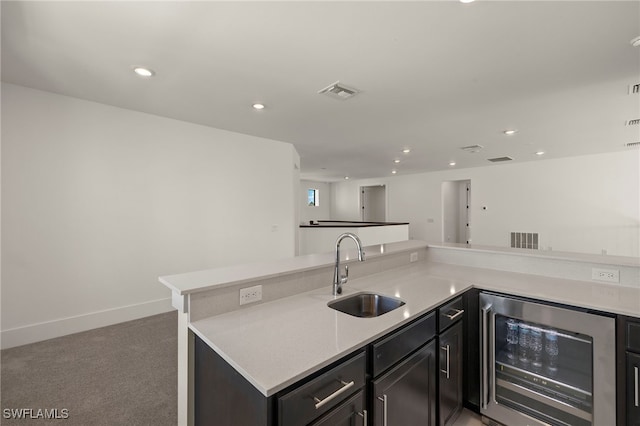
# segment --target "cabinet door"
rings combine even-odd
[[[463,402],[463,324],[460,320],[458,323],[450,328],[444,333],[440,335],[439,342],[440,351],[439,354],[439,392],[438,396],[439,410],[439,424],[442,426],[454,424],[453,423],[462,409]]]
[[[373,382],[373,426],[381,426],[436,425],[436,342],[432,341]]]
[[[364,408],[364,402],[363,391],[359,391],[345,402],[333,409],[320,419],[309,426],[367,426],[367,414]]]
[[[640,426],[640,354],[635,354],[628,351],[626,356],[627,360],[626,367],[627,375],[627,393],[626,391],[627,399],[627,425],[632,426]]]

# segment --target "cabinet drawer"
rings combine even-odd
[[[626,339],[626,343],[627,349],[637,352],[640,352],[640,322],[636,322],[629,321],[627,322]]]
[[[331,409],[364,386],[366,371],[366,361],[364,351],[295,389],[278,399],[279,417],[279,426],[297,426],[309,423],[313,420]]]
[[[459,297],[450,302],[443,306],[438,309],[439,315],[439,325],[438,329],[440,333],[441,332],[462,318],[464,314],[464,309],[463,298]]]
[[[373,371],[373,376],[376,377],[393,365],[423,345],[435,336],[436,327],[435,314],[432,313],[414,322],[380,341],[372,345]]]

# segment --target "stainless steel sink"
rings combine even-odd
[[[353,316],[366,318],[379,316],[391,311],[405,304],[402,300],[387,296],[371,293],[357,293],[357,294],[329,302],[328,307]]]

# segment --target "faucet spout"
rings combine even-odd
[[[333,290],[333,296],[341,294],[342,290],[341,286],[347,282],[348,278],[348,266],[345,266],[345,275],[341,275],[340,268],[340,245],[342,241],[346,238],[352,239],[355,243],[357,247],[358,253],[358,261],[364,261],[365,259],[364,253],[362,248],[362,244],[358,236],[352,233],[343,233],[337,238],[336,245],[336,260],[334,269]]]

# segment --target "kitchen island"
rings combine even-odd
[[[268,397],[361,347],[398,328],[472,288],[479,288],[623,315],[640,316],[640,265],[633,259],[619,259],[611,256],[585,257],[513,250],[497,250],[431,245],[416,240],[366,248],[368,261],[350,264],[350,279],[341,298],[364,290],[399,298],[407,303],[402,307],[376,318],[356,318],[328,308],[327,303],[337,297],[331,295],[332,254],[306,256],[251,266],[226,268],[160,278],[162,282],[173,290],[175,307],[181,312],[179,316],[180,424],[192,424],[193,397],[189,366],[192,362],[193,339],[189,333],[195,334],[264,396]],[[590,281],[590,273],[593,266],[617,268],[620,272],[620,284],[614,285]],[[263,285],[263,303],[238,306],[239,288]],[[347,251],[344,258],[353,259],[355,253]],[[480,269],[475,263],[487,266]]]

